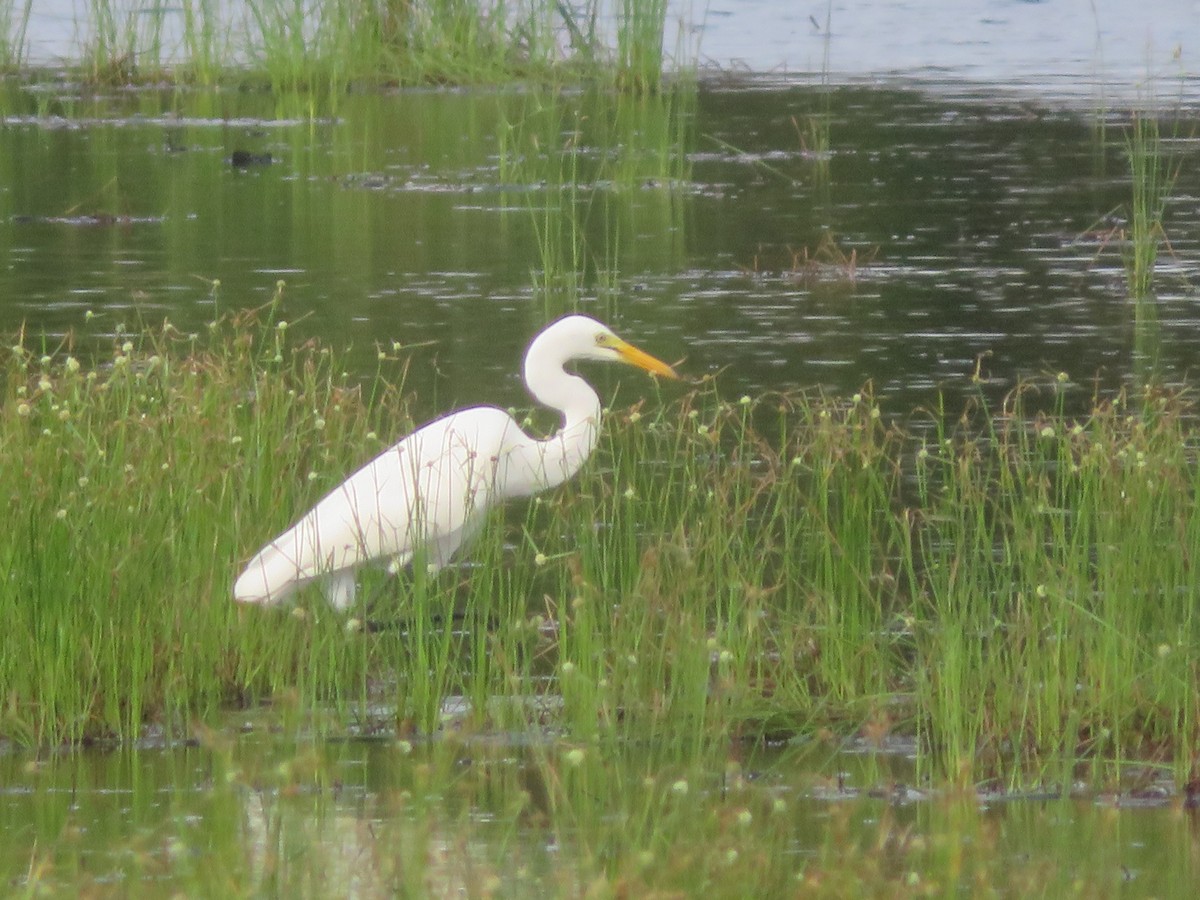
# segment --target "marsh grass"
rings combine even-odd
[[[806,245],[799,248],[787,247],[789,262],[782,266],[773,266],[763,252],[756,253],[750,266],[742,268],[746,273],[757,275],[769,273],[773,269],[780,270],[785,278],[809,285],[819,282],[839,282],[853,286],[857,281],[860,267],[872,265],[878,253],[878,247],[871,247],[860,255],[858,248],[852,247],[847,251],[832,232],[826,230],[811,248]]]
[[[528,212],[539,264],[530,274],[546,318],[581,307],[586,300],[598,299],[600,315],[615,317],[620,297],[619,273],[631,256],[636,261],[641,250],[636,236],[648,230],[675,235],[682,253],[684,228],[682,199],[691,173],[687,152],[694,123],[696,94],[694,85],[687,84],[649,94],[633,95],[601,89],[577,93],[558,91],[528,92],[518,105],[502,106],[496,163],[505,191],[515,191]]]
[[[663,0],[621,0],[617,9],[616,62],[616,84],[635,93],[652,93],[658,90],[663,76],[664,56],[664,38],[668,4]]]
[[[504,54],[508,45],[503,21],[491,17],[476,4],[453,0],[437,0],[418,4],[390,2],[370,4],[338,0],[308,6],[281,0],[252,0],[237,35],[242,45],[234,57],[245,61],[236,76],[247,80],[264,73],[272,89],[280,93],[328,91],[333,96],[352,85],[373,86],[389,83],[473,83],[513,76]]]
[[[186,0],[177,8],[142,0],[128,5],[108,0],[89,0],[80,25],[79,61],[68,66],[75,74],[99,83],[129,83],[170,77],[182,83],[264,82],[277,92],[312,91],[333,100],[347,88],[399,84],[496,84],[518,81],[540,84],[599,83],[638,95],[658,90],[663,76],[666,8],[665,2],[608,4],[593,0],[578,5],[542,0],[532,2],[483,4],[470,0],[382,0],[376,3],[341,0],[302,4],[293,0],[251,0],[235,10],[224,10],[216,0]],[[20,63],[19,21],[9,22],[10,65]],[[689,72],[693,65],[682,49],[673,67],[680,73]]]
[[[367,412],[362,388],[339,373],[332,353],[291,354],[285,326],[241,320],[219,322],[203,337],[182,335],[171,326],[117,338],[108,357],[84,366],[72,341],[51,348],[18,339],[8,352],[4,381],[3,488],[13,526],[0,558],[0,604],[9,616],[0,680],[6,700],[0,731],[24,743],[53,744],[103,737],[134,738],[150,720],[177,731],[206,710],[298,687],[309,701],[363,661],[328,641],[342,629],[333,618],[317,623],[292,619],[282,631],[263,618],[242,618],[228,601],[229,579],[244,550],[237,538],[249,524],[292,514],[285,505],[313,499],[350,463],[344,449],[381,444],[367,434],[385,408],[399,403],[382,389]],[[277,490],[284,477],[292,484],[285,497]]]
[[[401,390],[405,361],[382,349],[379,374],[360,382],[341,372],[336,355],[308,341],[294,346],[289,327],[254,315],[221,319],[203,336],[181,335],[169,326],[122,337],[96,365],[82,365],[73,343],[46,348],[18,339],[6,361],[0,481],[12,525],[0,557],[0,610],[8,626],[0,640],[0,732],[17,743],[41,745],[138,736],[148,724],[181,735],[227,706],[270,702],[286,731],[430,734],[447,728],[529,735],[556,729],[587,752],[650,742],[682,762],[728,740],[825,734],[882,743],[892,732],[920,736],[922,770],[932,778],[1064,784],[1082,763],[1097,781],[1117,779],[1130,761],[1159,762],[1188,779],[1199,723],[1194,675],[1199,528],[1196,418],[1188,396],[1156,392],[1096,399],[1088,416],[1064,413],[1065,377],[1018,391],[997,411],[979,403],[958,417],[939,409],[914,433],[890,423],[868,391],[846,399],[791,394],[723,401],[713,385],[683,396],[667,394],[608,412],[600,448],[578,480],[493,518],[464,565],[439,574],[363,575],[363,606],[342,619],[312,590],[291,609],[235,609],[229,586],[241,561],[350,471],[410,427]]]
[[[813,183],[824,195],[831,185],[830,161],[832,157],[832,104],[833,88],[830,82],[830,60],[832,36],[832,2],[826,6],[823,30],[822,64],[818,92],[818,108],[803,117],[803,125],[792,115],[791,121],[799,142],[802,154],[811,162],[811,175]]]
[[[976,773],[982,765],[1019,780],[1020,760],[1041,760],[1054,779],[1063,779],[1079,760],[1089,761],[1093,775],[1109,775],[1127,759],[1172,761],[1181,775],[1190,767],[1196,734],[1197,701],[1191,667],[1198,636],[1191,597],[1196,588],[1191,559],[1196,547],[1196,435],[1188,402],[1148,390],[1143,397],[1097,401],[1090,416],[1075,421],[1054,413],[1027,414],[1028,395],[1018,392],[1000,412],[975,411],[986,426],[963,427],[956,435],[942,434],[918,455],[923,550],[924,572],[911,575],[919,589],[914,610],[918,655],[934,664],[918,668],[917,692],[938,771]]]
[[[7,72],[19,70],[22,66],[26,51],[26,34],[33,0],[26,0],[23,4],[16,2],[9,2],[0,7],[0,71]]]
[[[1125,258],[1130,297],[1139,302],[1152,298],[1155,266],[1160,246],[1167,240],[1163,225],[1163,217],[1178,174],[1178,161],[1173,161],[1164,146],[1157,114],[1153,111],[1137,111],[1125,135],[1125,149],[1131,180],[1131,197],[1128,209],[1128,231]]]
[[[139,4],[126,11],[111,0],[98,0],[91,9],[93,36],[92,42],[81,47],[80,69],[90,79],[99,83],[121,83],[135,80],[138,75],[139,54],[145,63],[147,48],[143,48],[140,42],[143,35],[139,26],[143,11]]]
[[[220,80],[223,64],[233,57],[230,47],[231,33],[221,14],[220,0],[184,0],[180,9],[182,17],[182,61],[174,74],[181,82],[213,87]]]

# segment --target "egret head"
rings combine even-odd
[[[572,359],[579,359],[626,363],[654,374],[673,379],[679,378],[670,366],[623,340],[604,324],[587,316],[579,315],[569,315],[558,320],[537,336],[530,348],[530,356],[541,355],[537,351],[552,353],[562,362]]]

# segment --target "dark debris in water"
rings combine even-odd
[[[124,214],[98,213],[55,216],[38,216],[21,214],[12,216],[9,221],[13,224],[26,225],[62,225],[83,228],[121,227],[146,224],[163,224],[166,220],[166,216],[136,216]]]
[[[463,195],[551,194],[567,190],[565,185],[543,181],[525,182],[499,181],[491,180],[490,170],[470,171],[450,176],[435,175],[425,171],[416,169],[407,173],[365,172],[340,176],[340,184],[347,189],[411,193]],[[701,186],[673,179],[645,178],[630,186],[633,190],[682,192],[699,195],[704,191]],[[611,181],[577,182],[574,189],[582,191],[614,193],[626,189],[625,185]]]
[[[246,150],[239,149],[232,151],[229,162],[232,167],[241,169],[260,166],[267,166],[273,163],[273,159],[271,153],[255,153]]]
[[[1067,787],[1050,785],[1014,790],[995,783],[984,783],[974,787],[976,801],[983,807],[1015,803],[1042,803],[1067,799],[1115,809],[1163,809],[1179,804],[1185,809],[1200,809],[1200,789],[1190,783],[1179,789],[1166,777],[1150,785],[1124,790],[1097,790],[1094,786],[1080,782]],[[847,772],[839,772],[835,777],[822,779],[811,787],[809,792],[813,799],[828,802],[839,802],[866,798],[884,801],[892,806],[905,806],[938,799],[950,793],[957,793],[957,788],[918,787],[901,780],[884,781],[861,787],[850,785]]]
[[[0,125],[11,127],[24,126],[52,130],[80,131],[95,128],[143,128],[147,126],[157,126],[173,128],[195,128],[270,129],[275,130],[314,125],[337,125],[337,119],[329,118],[304,119],[300,118],[210,117],[178,116],[165,114],[152,116],[120,116],[104,117],[44,115],[10,115],[0,116]]]

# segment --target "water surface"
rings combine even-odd
[[[1143,334],[1128,296],[1122,254],[1130,193],[1123,134],[1128,111],[1039,103],[1001,88],[848,85],[835,87],[703,86],[694,108],[650,107],[644,124],[611,100],[516,91],[426,91],[349,96],[316,120],[288,114],[268,98],[229,93],[194,96],[144,90],[54,94],[9,85],[2,103],[0,217],[0,329],[57,338],[73,329],[101,335],[168,317],[181,328],[197,330],[219,313],[264,304],[284,281],[283,318],[304,321],[298,332],[356,348],[358,366],[370,368],[377,343],[421,344],[411,383],[434,409],[485,398],[506,405],[525,402],[514,373],[527,338],[546,320],[571,308],[592,311],[692,374],[720,371],[729,392],[816,386],[843,393],[872,382],[892,412],[930,403],[937,389],[967,390],[978,361],[999,392],[1023,378],[1065,371],[1077,384],[1114,387],[1134,377]],[[1197,358],[1197,157],[1188,108],[1179,108],[1164,123],[1178,180],[1165,216],[1170,246],[1160,265],[1153,359],[1168,382],[1185,378]],[[583,273],[571,291],[535,288],[554,259]],[[675,162],[659,151],[677,116],[686,142]],[[811,149],[812,122],[828,122],[828,149]],[[569,191],[557,173],[570,164],[577,175]],[[233,165],[240,152],[263,163]]]
[[[200,746],[101,751],[39,759],[11,752],[0,755],[0,870],[11,890],[93,896],[254,895],[440,896],[496,892],[504,896],[578,895],[587,870],[590,834],[571,828],[571,814],[586,819],[590,812],[554,810],[547,778],[560,777],[542,761],[551,748],[473,739],[411,744],[390,740],[331,741],[316,747],[252,730]],[[1088,794],[1011,799],[927,791],[913,785],[913,766],[902,756],[877,757],[809,748],[776,748],[751,753],[730,773],[694,779],[691,788],[708,805],[782,818],[787,864],[814,894],[840,860],[862,868],[861,877],[878,892],[942,885],[972,893],[984,879],[1003,891],[1101,895],[1188,896],[1194,876],[1198,844],[1194,812],[1173,808],[1150,792],[1123,800]],[[678,774],[654,768],[653,755],[633,747],[617,761],[655,781]],[[622,804],[597,798],[597,809]]]

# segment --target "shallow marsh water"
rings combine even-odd
[[[603,887],[588,826],[571,820],[588,813],[562,808],[554,783],[566,767],[546,763],[551,744],[451,737],[413,744],[392,740],[352,740],[310,744],[252,730],[200,746],[99,751],[32,760],[11,754],[0,755],[0,825],[5,835],[0,867],[10,889],[38,895],[143,896],[289,895],[316,896],[576,895]],[[726,820],[762,815],[786,838],[778,865],[793,889],[807,896],[845,896],[848,892],[907,897],[992,887],[1011,896],[1188,896],[1200,848],[1194,810],[1149,808],[1135,799],[1072,797],[987,798],[912,787],[912,765],[901,755],[849,754],[813,747],[764,749],[691,777],[692,810],[718,809]],[[648,794],[655,780],[677,778],[634,750],[621,751],[621,764],[645,774]],[[754,847],[732,836],[716,839],[705,852],[733,866]],[[648,833],[646,866],[672,866]],[[629,811],[612,803],[616,816]]]
[[[142,318],[200,331],[215,314],[268,301],[286,281],[281,317],[298,322],[293,333],[355,347],[354,365],[371,372],[377,343],[419,345],[409,379],[425,414],[473,401],[524,405],[516,363],[529,334],[549,316],[577,305],[614,320],[628,336],[693,373],[716,372],[727,395],[811,385],[846,394],[871,381],[890,416],[933,402],[940,386],[958,403],[980,363],[997,397],[1026,375],[1068,371],[1085,406],[1094,380],[1109,388],[1136,381],[1152,366],[1170,383],[1194,374],[1200,351],[1195,300],[1200,258],[1194,83],[1164,79],[1154,89],[1180,170],[1166,217],[1171,249],[1161,260],[1155,323],[1147,327],[1128,298],[1120,249],[1128,192],[1122,128],[1139,97],[1137,53],[1106,57],[1121,92],[1076,77],[1093,63],[1076,40],[1050,91],[1032,52],[1017,73],[970,49],[995,41],[996,19],[978,15],[947,80],[927,64],[937,31],[912,25],[927,43],[919,80],[904,57],[868,72],[838,19],[827,90],[818,77],[709,80],[674,125],[664,100],[633,107],[584,95],[515,90],[350,95],[318,108],[256,94],[5,85],[0,102],[0,331],[25,330],[52,345],[72,330],[100,343]],[[234,887],[248,893],[352,883],[362,896],[403,889],[578,893],[569,830],[546,814],[512,815],[515,797],[538,797],[555,769],[515,740],[471,745],[349,741],[310,746],[258,732],[197,745],[39,757],[7,750],[0,758],[0,817],[6,837],[2,872],[13,886],[112,894]],[[903,756],[771,750],[739,763],[760,806],[784,799],[795,872],[884,858],[888,885],[1028,884],[1052,893],[1188,895],[1198,867],[1197,824],[1178,797],[1150,787],[1106,796],[1084,785],[1076,798],[1003,801],[926,791]],[[783,67],[816,70],[827,48],[818,28],[789,5],[782,23],[761,40],[715,30],[711,53],[763,70],[779,35],[805,33],[804,57],[782,56]],[[554,260],[582,259],[582,287],[535,292],[548,232],[560,236]],[[894,41],[905,6],[869,20],[876,47],[921,52],[921,41]],[[463,791],[447,802],[445,784],[419,781],[457,763]],[[719,806],[726,776],[717,765],[699,791]],[[966,843],[991,861],[954,868],[953,848]],[[1055,14],[1055,4],[1009,4],[1003,16]],[[657,154],[681,135],[687,143],[676,161]],[[828,147],[813,146],[827,122]],[[713,3],[712,22],[732,12]]]

